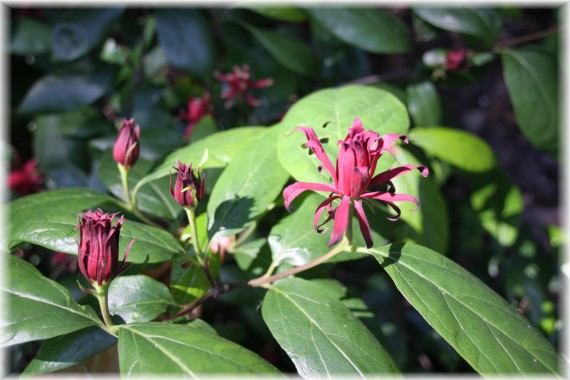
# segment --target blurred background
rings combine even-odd
[[[105,152],[111,147],[122,119],[133,117],[142,130],[141,155],[149,167],[167,153],[219,130],[248,125],[274,125],[297,100],[321,88],[355,84],[376,86],[394,94],[408,107],[412,128],[446,127],[465,131],[483,140],[492,150],[497,162],[490,170],[480,171],[447,163],[441,150],[435,164],[438,208],[431,217],[443,226],[435,236],[417,235],[414,240],[454,259],[517,307],[555,346],[559,348],[561,279],[559,263],[563,239],[561,199],[561,136],[559,126],[560,41],[564,14],[560,8],[508,6],[482,9],[447,9],[374,6],[367,3],[366,8],[244,7],[170,9],[149,7],[28,7],[12,5],[5,7],[7,91],[8,201],[37,192],[64,187],[87,187],[107,192],[99,171]],[[361,260],[320,268],[341,281],[351,293],[363,298],[391,343],[393,357],[405,372],[471,372],[470,368],[446,342],[442,340],[396,290],[388,278]],[[229,300],[213,303],[204,311],[220,334],[259,352],[284,371],[294,371],[289,359],[270,338],[252,302]],[[68,255],[47,255],[41,247],[27,246],[18,251],[51,278],[74,288],[76,275],[76,259]],[[248,98],[228,104],[227,94],[231,89],[231,78],[219,76],[237,72],[250,74],[251,86]],[[9,370],[20,373],[37,351],[39,342],[11,348]],[[255,347],[260,335],[267,344]],[[432,157],[428,148],[417,155]],[[113,370],[100,365],[94,371]]]

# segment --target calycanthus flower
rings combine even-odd
[[[183,207],[195,207],[202,198],[203,197],[205,181],[205,175],[200,179],[194,172],[192,169],[192,164],[187,165],[177,161],[178,167],[173,167],[177,172],[176,180],[173,189],[172,184],[172,177],[170,177],[170,192],[172,197]]]
[[[180,113],[179,119],[188,123],[185,130],[184,137],[187,141],[189,139],[196,125],[203,117],[213,113],[212,105],[210,103],[210,93],[204,93],[203,97],[194,97],[189,99],[187,107],[187,110]]]
[[[408,164],[393,168],[374,176],[377,163],[382,154],[387,151],[393,154],[394,150],[393,144],[400,139],[407,143],[408,139],[404,135],[394,134],[386,134],[380,137],[378,133],[363,128],[361,120],[356,118],[345,139],[337,141],[340,146],[335,168],[329,158],[313,128],[299,127],[295,129],[304,132],[307,139],[306,146],[310,148],[323,165],[322,168],[332,176],[333,184],[297,182],[285,188],[283,192],[285,207],[289,210],[292,201],[303,192],[309,190],[330,192],[330,196],[317,207],[314,218],[314,227],[317,232],[325,233],[319,228],[330,220],[334,220],[333,231],[328,246],[332,246],[340,241],[348,228],[351,208],[355,209],[361,232],[368,248],[374,245],[369,224],[363,208],[363,200],[374,199],[384,202],[396,212],[397,216],[388,219],[397,221],[401,212],[394,202],[411,202],[419,206],[419,201],[411,195],[403,194],[397,194],[391,179],[417,168],[425,178],[429,172],[425,166]],[[325,221],[319,225],[319,219],[326,208],[328,215]],[[374,190],[370,188],[382,184],[387,185],[387,190]],[[336,200],[340,200],[340,204],[334,208],[332,203]]]
[[[222,99],[226,99],[225,108],[231,108],[234,104],[236,97],[243,96],[250,106],[254,107],[260,105],[260,100],[254,98],[250,91],[254,89],[262,88],[270,86],[273,84],[273,79],[269,78],[257,80],[255,81],[251,79],[250,67],[247,65],[242,65],[242,67],[234,66],[232,72],[226,74],[222,74],[218,72],[214,73],[214,77],[225,84],[224,88],[221,95]]]
[[[100,286],[116,277],[124,268],[127,257],[130,249],[135,240],[132,240],[126,250],[123,262],[119,265],[119,239],[121,226],[125,219],[122,215],[113,226],[112,221],[118,213],[108,214],[98,210],[93,212],[89,210],[81,216],[81,219],[76,227],[80,229],[80,240],[78,244],[78,262],[81,273],[92,283],[96,283]]]

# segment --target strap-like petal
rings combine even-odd
[[[294,130],[299,130],[304,133],[308,141],[306,145],[312,149],[316,156],[323,164],[323,166],[332,177],[336,184],[336,178],[335,169],[331,161],[326,152],[322,146],[318,137],[315,132],[312,128],[304,127],[298,127]]]
[[[329,184],[300,182],[297,182],[285,188],[283,192],[284,204],[287,210],[289,210],[289,207],[292,201],[303,192],[307,190],[318,191],[323,191],[327,192],[338,193],[338,190],[333,186]]]
[[[387,182],[392,179],[398,176],[414,169],[418,169],[425,178],[429,173],[428,167],[420,165],[416,165],[406,164],[386,171],[379,174],[372,178],[368,186],[372,186]]]
[[[320,228],[329,221],[334,218],[334,211],[331,210],[331,202],[342,197],[340,196],[331,196],[324,201],[318,206],[314,216],[314,227],[315,231],[322,234],[327,230],[321,230]],[[328,209],[329,214],[323,223],[319,224],[318,223],[321,215],[325,208],[329,208]]]
[[[337,208],[335,212],[333,230],[328,246],[328,248],[339,242],[342,238],[347,228],[349,220],[350,201],[350,197],[344,196],[340,204]]]
[[[416,211],[419,207],[419,201],[414,197],[410,195],[406,194],[393,194],[389,192],[384,192],[378,191],[374,192],[366,193],[361,196],[364,198],[370,198],[382,201],[388,204],[398,215],[395,217],[390,217],[387,219],[393,220],[397,220],[401,214],[400,209],[392,202],[402,202],[400,201],[410,202],[416,204],[417,208],[411,211]]]
[[[361,232],[363,236],[366,243],[367,248],[372,247],[373,241],[369,224],[362,205],[362,200],[354,200],[354,204],[358,219]]]

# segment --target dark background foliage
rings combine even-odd
[[[44,178],[33,191],[79,186],[106,191],[98,172],[105,150],[111,147],[121,118],[134,117],[143,130],[142,157],[151,163],[187,143],[183,138],[185,124],[177,117],[190,98],[200,96],[206,91],[212,94],[216,129],[228,129],[245,125],[271,125],[278,122],[294,101],[318,89],[351,83],[372,84],[388,89],[408,105],[414,126],[428,122],[467,131],[489,143],[499,163],[492,173],[474,174],[455,169],[440,186],[449,213],[447,255],[486,283],[520,310],[556,347],[559,343],[559,250],[561,243],[560,148],[536,144],[526,133],[516,115],[506,82],[504,61],[496,56],[481,64],[465,64],[456,70],[426,62],[426,53],[438,49],[467,49],[480,54],[502,46],[529,46],[552,55],[558,62],[559,9],[506,7],[494,11],[502,21],[495,34],[485,38],[451,30],[429,23],[422,13],[409,8],[388,8],[381,17],[400,21],[391,27],[395,34],[393,46],[365,34],[357,37],[335,35],[335,25],[328,25],[327,16],[289,10],[280,16],[242,8],[191,9],[177,10],[154,8],[27,8],[11,6],[9,10],[8,56],[10,167],[13,172],[34,157]],[[365,259],[333,265],[326,264],[301,275],[307,279],[326,273],[344,283],[348,293],[363,298],[388,338],[397,364],[406,372],[472,372],[471,368],[421,317],[386,278]],[[250,348],[284,371],[295,372],[295,367],[271,336],[257,309],[261,298],[238,290],[203,305],[202,316],[223,336]],[[255,79],[273,78],[274,86],[254,91],[262,106],[254,108],[242,104],[227,110],[219,96],[222,87],[212,73],[230,71],[233,65],[248,63]],[[16,253],[36,265],[45,275],[74,289],[77,276],[72,257],[65,255],[57,260],[43,248],[24,244]],[[9,372],[21,372],[37,352],[40,343],[28,343],[11,348]],[[491,222],[482,209],[495,210],[505,227],[504,235],[490,233],[483,225]],[[471,197],[490,182],[497,186],[494,196],[484,199],[480,210]],[[509,215],[506,195],[513,187],[519,189],[521,202]],[[258,224],[268,231],[283,211],[275,209]],[[223,267],[226,278],[238,275],[236,265]],[[197,128],[191,143],[214,131]],[[115,370],[94,363],[92,371]],[[161,281],[160,267],[150,275]],[[428,103],[424,109],[413,102],[419,99]],[[11,189],[9,199],[23,196]],[[409,43],[397,42],[408,33]],[[413,86],[427,83],[428,90]],[[348,17],[337,22],[355,20]]]

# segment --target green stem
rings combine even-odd
[[[100,286],[96,283],[92,283],[95,290],[95,295],[99,302],[100,307],[102,316],[108,331],[116,336],[115,332],[117,328],[114,325],[111,320],[108,308],[107,295],[110,282],[107,282]]]
[[[344,251],[347,246],[350,246],[346,236],[339,245],[324,255],[316,259],[301,266],[293,268],[284,272],[279,273],[268,277],[266,275],[249,281],[248,285],[253,287],[262,286],[266,286],[265,284],[271,283],[291,275],[310,269],[326,261],[340,253]]]
[[[120,173],[122,184],[126,199],[128,205],[131,210],[135,209],[130,193],[128,183],[128,169],[122,165],[121,164],[117,164]]]
[[[191,207],[184,207],[185,211],[186,211],[189,223],[190,229],[191,238],[193,247],[195,251],[198,261],[203,268],[204,266],[203,256],[202,258],[203,253],[198,240],[198,235],[196,221],[195,209]]]

